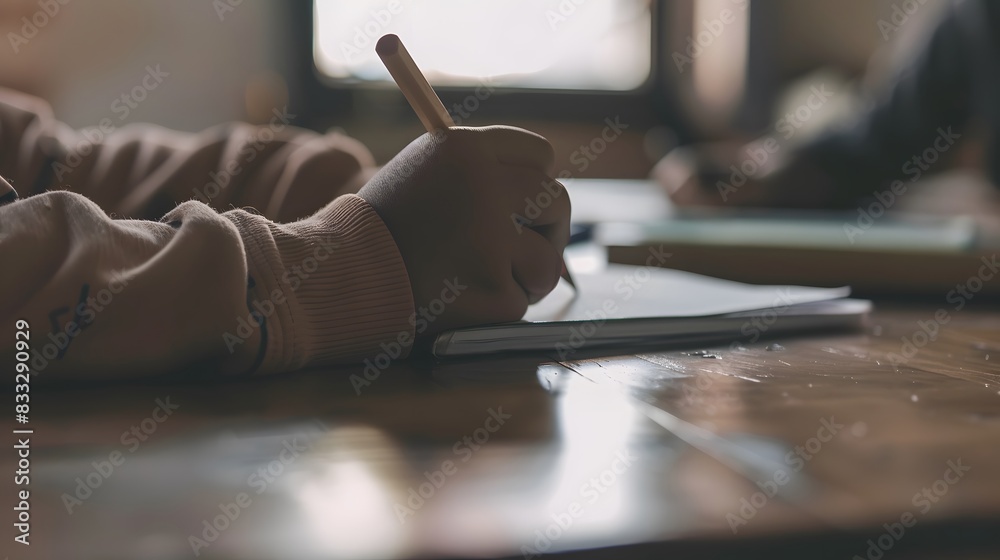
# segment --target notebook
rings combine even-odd
[[[734,341],[808,330],[854,328],[862,325],[871,308],[871,301],[848,299],[850,288],[819,288],[796,286],[765,286],[745,284],[669,269],[611,264],[597,273],[575,275],[579,291],[576,297],[568,286],[560,284],[554,292],[530,308],[522,321],[462,329],[440,334],[433,343],[433,354],[440,357],[465,356],[524,351],[555,351],[627,344],[675,344],[691,341]]]
[[[987,189],[978,196],[968,178],[943,175],[941,188],[911,195],[917,197],[888,211],[870,205],[845,211],[760,209],[736,207],[673,207],[661,186],[652,181],[575,179],[564,181],[573,201],[573,220],[577,225],[590,224],[589,233],[576,239],[593,238],[608,249],[607,258],[613,263],[643,265],[651,249],[664,245],[671,248],[670,268],[755,284],[785,283],[831,287],[849,285],[857,295],[940,297],[964,282],[986,262],[992,263],[1000,243],[1000,222],[983,216],[923,215],[900,212],[903,207],[936,208],[935,213],[945,211],[940,203],[909,204],[926,198],[926,193],[960,189],[971,200],[986,200]],[[987,282],[978,295],[1000,296],[1000,282]]]

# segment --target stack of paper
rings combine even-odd
[[[659,343],[674,344],[690,341],[737,341],[784,333],[860,326],[871,309],[870,301],[846,299],[850,288],[815,288],[795,286],[762,286],[745,284],[662,268],[609,265],[604,271],[594,274],[576,276],[579,292],[575,298],[570,288],[563,285],[528,311],[523,321],[464,329],[440,334],[432,347],[436,356],[473,355],[512,351],[563,351],[611,345]]]

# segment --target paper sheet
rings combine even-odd
[[[620,265],[610,265],[600,273],[574,276],[580,293],[574,301],[571,288],[561,283],[553,293],[529,308],[524,321],[553,321],[592,320],[601,313],[607,318],[684,317],[716,315],[829,300],[846,297],[850,294],[850,288],[822,288],[791,286],[758,286],[708,277],[691,273],[661,268]]]

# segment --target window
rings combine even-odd
[[[315,0],[313,16],[313,51],[317,68],[327,78],[338,83],[378,83],[392,80],[374,52],[374,44],[382,34],[397,33],[432,84],[439,86],[473,87],[484,81],[498,87],[549,90],[629,91],[642,87],[651,75],[652,20],[649,0],[398,0]]]

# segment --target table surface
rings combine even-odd
[[[545,354],[467,361],[399,361],[367,380],[363,366],[236,381],[199,379],[110,385],[32,386],[31,484],[32,546],[3,545],[10,558],[145,559],[204,558],[238,559],[474,557],[687,558],[1000,558],[1000,484],[995,473],[1000,472],[1000,306],[981,295],[960,311],[942,297],[908,303],[880,302],[863,332],[823,334],[706,347],[619,349],[557,361]],[[629,220],[640,207],[653,219],[670,213],[660,191],[637,183],[604,190],[584,183],[571,185],[575,216],[609,219],[609,209],[622,208]],[[0,484],[2,507],[16,503],[12,483]],[[0,456],[3,473],[17,469],[12,451]],[[4,521],[0,537],[10,544],[14,527]],[[965,195],[927,205],[936,210]]]
[[[588,558],[672,557],[878,558],[891,547],[889,558],[995,558],[1000,507],[1000,340],[998,307],[979,300],[958,312],[944,302],[880,303],[865,331],[670,350],[617,351],[554,362],[551,356],[521,356],[462,362],[399,361],[369,380],[358,367],[229,382],[196,381],[39,388],[32,395],[32,547],[10,549],[16,558],[196,558],[293,558],[528,557],[542,553]],[[2,504],[15,503],[10,484],[3,484]],[[4,473],[15,469],[11,452],[3,454]]]

